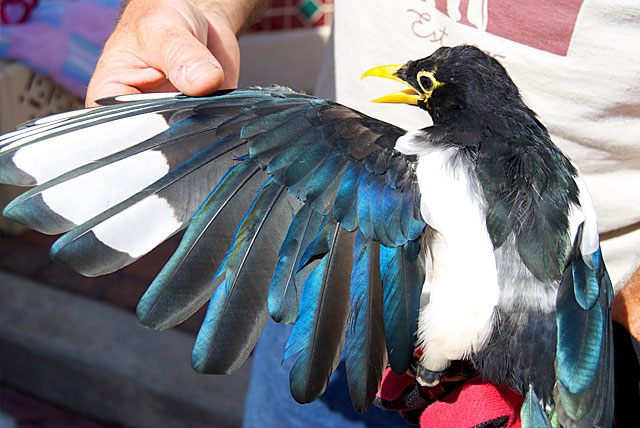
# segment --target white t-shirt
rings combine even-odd
[[[329,54],[321,77],[335,75],[335,86],[320,84],[320,95],[332,95],[339,102],[407,129],[417,129],[431,124],[427,114],[413,106],[375,104],[368,101],[401,88],[397,82],[373,78],[359,80],[363,72],[376,65],[397,64],[427,56],[441,46],[472,44],[491,54],[502,63],[520,89],[524,99],[548,128],[554,141],[582,171],[592,194],[598,215],[604,257],[617,290],[640,264],[640,2],[633,0],[541,0],[534,2],[513,2],[509,0],[412,0],[400,1],[345,0],[335,3],[334,31]]]

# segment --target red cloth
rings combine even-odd
[[[420,419],[421,428],[450,427],[470,428],[490,420],[505,416],[510,418],[505,428],[521,428],[519,416],[520,409],[524,400],[520,394],[508,387],[500,387],[487,383],[483,383],[480,377],[475,377],[468,381],[459,388],[448,394],[425,409]]]
[[[386,368],[384,371],[380,389],[377,393],[377,397],[389,401],[395,401],[405,389],[416,381],[415,378],[406,374],[397,375],[392,372],[390,368]]]
[[[441,397],[423,411],[420,417],[420,428],[471,428],[491,420],[506,416],[509,418],[506,428],[521,428],[519,415],[521,406],[524,400],[520,394],[510,388],[486,383],[478,376],[471,379],[453,391]],[[384,373],[380,389],[377,395],[381,400],[396,401],[404,391],[417,381],[407,374],[397,375],[387,368]],[[424,388],[429,396],[437,396],[439,386],[432,388]]]

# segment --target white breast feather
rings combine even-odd
[[[485,204],[476,176],[470,173],[466,164],[457,157],[458,148],[433,146],[420,137],[420,131],[414,131],[397,140],[396,149],[404,153],[419,156],[416,171],[421,197],[421,213],[425,221],[436,231],[430,250],[433,262],[433,271],[429,304],[421,309],[418,333],[418,343],[425,346],[421,361],[422,365],[433,371],[444,370],[450,361],[468,356],[473,349],[479,349],[489,337],[493,321],[494,308],[498,302],[499,292],[493,246],[486,228]]]

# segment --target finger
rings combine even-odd
[[[90,85],[87,91],[85,102],[85,107],[93,107],[97,106],[96,101],[108,97],[120,95],[153,92],[165,92],[169,93],[174,92],[178,92],[174,85],[165,78],[164,78],[158,83],[143,84],[138,87],[116,82],[103,83],[95,89]]]
[[[210,21],[207,34],[207,48],[214,54],[216,59],[221,65],[224,71],[224,81],[222,82],[221,89],[232,89],[237,87],[238,83],[240,63],[240,52],[236,36],[231,29],[219,21]]]
[[[161,84],[168,83],[163,73],[149,66],[117,46],[104,50],[88,86],[85,101],[86,106],[95,106],[95,100],[102,98],[119,95],[152,91]],[[175,91],[175,88],[169,90]]]
[[[195,96],[205,95],[213,92],[220,87],[224,79],[224,73],[220,64],[209,50],[189,32],[182,29],[176,29],[166,33],[164,37],[165,47],[157,50],[157,57],[160,61],[158,68],[165,71],[170,82],[180,91],[188,95]]]

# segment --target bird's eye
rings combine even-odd
[[[426,92],[427,92],[431,91],[433,87],[433,83],[431,79],[427,76],[421,76],[419,80],[419,83],[422,89]]]
[[[439,86],[443,84],[438,82],[435,77],[433,71],[425,71],[423,70],[418,72],[417,77],[418,83],[421,89],[425,94],[429,94]]]

